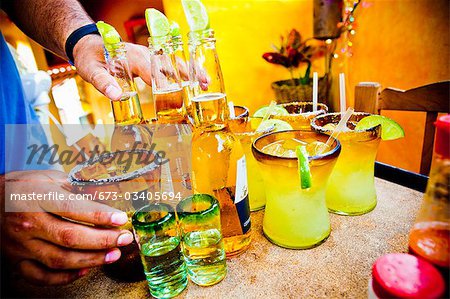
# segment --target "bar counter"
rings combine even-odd
[[[291,250],[278,247],[269,242],[262,234],[262,222],[264,211],[252,213],[253,240],[249,249],[243,254],[228,261],[228,274],[222,282],[212,287],[199,287],[190,282],[188,287],[178,298],[337,298],[341,297],[354,298],[367,298],[367,290],[373,262],[382,255],[393,252],[407,252],[408,232],[413,223],[423,197],[422,193],[376,178],[375,182],[378,198],[378,204],[374,211],[362,216],[340,216],[331,214],[332,231],[330,237],[320,246],[307,250]],[[27,285],[21,280],[19,289],[23,296],[40,297],[97,298],[149,298],[146,282],[132,283],[122,283],[109,279],[98,269],[94,269],[86,276],[68,286],[58,287],[39,287]]]

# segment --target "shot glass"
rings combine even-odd
[[[326,192],[326,201],[329,211],[337,214],[346,215],[359,215],[367,213],[374,209],[377,203],[376,193],[374,183],[374,170],[375,160],[379,144],[381,140],[381,127],[379,126],[365,130],[359,131],[354,130],[357,123],[363,118],[371,114],[360,112],[354,112],[347,123],[348,130],[340,133],[338,138],[342,145],[342,152],[331,175]],[[315,131],[331,135],[335,126],[340,121],[341,113],[331,113],[316,117],[312,122],[312,127]]]
[[[270,241],[279,246],[292,249],[306,249],[314,247],[325,241],[331,232],[329,216],[325,202],[325,190],[328,179],[340,153],[340,144],[337,140],[333,141],[330,150],[320,155],[308,157],[311,176],[311,187],[302,190],[298,170],[298,162],[295,152],[297,145],[306,145],[318,141],[325,143],[329,139],[327,135],[309,131],[291,130],[270,133],[262,136],[255,140],[252,146],[253,153],[261,168],[261,172],[265,182],[267,199],[263,221],[263,232]]]
[[[147,193],[160,192],[160,182],[161,168],[157,162],[158,158],[150,151],[142,149],[136,149],[102,154],[74,167],[69,174],[68,180],[71,185],[71,191],[75,193],[96,196],[95,200],[107,205],[123,211],[127,213],[129,220],[126,224],[119,228],[132,230],[131,221],[131,217],[136,209],[147,204],[148,200]],[[115,262],[111,264],[106,264],[102,267],[106,275],[117,280],[131,282],[144,280],[145,278],[140,260],[137,243],[134,240],[131,244],[121,247],[121,257]]]
[[[258,133],[257,129],[263,118],[257,118],[249,117],[247,122],[243,123],[238,126],[231,127],[232,132],[239,138],[246,158],[247,175],[250,210],[253,211],[257,211],[264,208],[266,201],[266,190],[263,179],[261,175],[261,170],[257,162],[252,153],[252,144],[255,139],[274,130],[274,126]]]
[[[226,275],[227,271],[225,250],[221,231],[220,212],[219,201],[212,196],[205,194],[195,194],[184,199],[178,204],[176,210],[178,215],[181,235],[182,239],[182,250],[187,266],[188,275],[193,282],[201,286],[208,286],[213,285],[221,281]]]
[[[287,122],[291,125],[294,130],[311,130],[311,126],[310,124],[312,119],[319,115],[327,113],[328,108],[325,104],[319,103],[317,105],[317,110],[313,112],[313,102],[293,102],[279,105],[285,108],[289,113],[289,115],[273,115],[272,118],[279,119]]]
[[[153,297],[160,298],[171,298],[181,293],[186,287],[188,283],[186,264],[183,258],[181,250],[181,240],[179,236],[175,211],[170,205],[162,203],[155,203],[143,207],[134,214],[132,220],[135,238],[138,243],[142,263],[148,284],[150,293]]]

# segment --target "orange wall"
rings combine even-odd
[[[347,76],[347,97],[351,105],[353,101],[353,88],[358,82],[365,81],[380,82],[384,88],[390,86],[407,89],[435,81],[450,79],[449,66],[449,0],[364,0],[355,13],[357,24],[357,32],[353,39],[353,57],[346,59],[338,58],[333,63],[334,82],[337,82],[337,73],[345,72]],[[313,10],[313,0],[303,0],[266,1],[258,0],[203,0],[209,14],[211,27],[216,30],[217,45],[229,100],[247,106],[253,111],[259,106],[267,103],[274,97],[269,83],[289,77],[287,70],[267,63],[260,57],[264,52],[269,50],[272,43],[278,44],[279,35],[293,28],[298,29],[304,37],[312,36]],[[403,126],[406,132],[406,139],[398,141],[383,142],[380,148],[378,160],[415,171],[419,169],[421,149],[423,136],[424,117],[423,113],[404,112],[385,112],[384,114],[395,119]],[[183,33],[187,33],[187,26],[179,1],[163,0],[164,8],[168,17],[179,22],[182,27]],[[317,61],[314,66],[321,72],[324,61]],[[336,84],[333,85],[333,94],[337,94]]]
[[[360,81],[376,81],[381,83],[383,87],[395,87],[403,89],[407,89],[437,81],[450,79],[449,64],[449,43],[450,39],[449,30],[449,0],[386,1],[377,0],[375,1],[365,1],[371,6],[361,9],[357,15],[359,26],[354,43],[354,55],[348,62],[348,73],[350,84],[354,85]],[[399,112],[385,111],[384,115],[394,118],[405,130],[406,137],[402,140],[381,143],[378,160],[414,171],[419,171],[425,114],[416,112]]]
[[[270,85],[275,80],[289,79],[289,73],[285,68],[267,63],[262,57],[263,52],[273,51],[271,44],[279,46],[280,34],[284,35],[293,28],[297,28],[305,38],[312,36],[312,1],[303,1],[287,0],[283,1],[237,0],[202,0],[208,11],[211,27],[216,31],[217,48],[224,77],[228,100],[232,101],[237,104],[244,104],[254,111],[261,105],[269,103],[273,96]],[[181,1],[163,0],[164,9],[168,18],[179,22],[184,37],[189,30],[181,6]]]

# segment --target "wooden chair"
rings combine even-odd
[[[376,114],[380,114],[380,110],[417,111],[426,112],[426,117],[424,138],[420,168],[420,175],[425,176],[429,175],[432,157],[435,131],[434,122],[436,121],[438,113],[442,112],[446,113],[450,113],[450,81],[442,81],[411,89],[406,91],[393,88],[386,88],[381,91],[381,87],[379,83],[363,82],[358,84],[355,88],[355,111],[363,111]],[[381,163],[377,163],[376,170],[380,168]]]

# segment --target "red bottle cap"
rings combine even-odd
[[[412,255],[399,253],[388,254],[378,259],[373,266],[372,273],[373,279],[372,286],[375,293],[379,298],[415,298],[419,299],[432,298],[439,298],[443,296],[445,288],[444,280],[441,274],[429,263]]]
[[[448,114],[438,118],[435,124],[436,128],[435,147],[435,152],[440,155],[441,155],[445,158],[450,158],[450,114]]]

